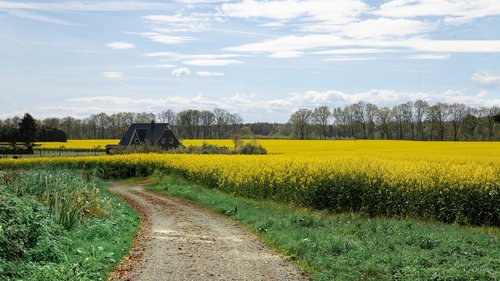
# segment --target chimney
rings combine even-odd
[[[153,119],[151,122],[151,132],[153,133],[155,129],[155,122]]]

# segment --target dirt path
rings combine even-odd
[[[238,226],[226,219],[178,200],[145,191],[140,185],[132,187],[113,184],[111,190],[121,196],[141,214],[142,224],[136,243],[130,255],[111,276],[109,280],[229,280],[304,280],[303,276],[291,265],[272,252],[261,242]]]

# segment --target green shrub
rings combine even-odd
[[[244,154],[248,155],[261,154],[267,154],[267,150],[260,144],[254,141],[251,141],[253,142],[246,143],[238,147],[236,151],[236,154]]]
[[[43,261],[46,262],[58,262],[62,260],[64,256],[64,250],[67,246],[69,241],[65,237],[65,232],[61,227],[53,221],[48,209],[40,203],[29,197],[20,198],[10,193],[2,187],[0,187],[0,221],[1,225],[0,234],[0,275],[7,277],[18,276],[20,267],[24,269],[23,264]]]

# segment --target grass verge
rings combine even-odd
[[[96,189],[95,193],[100,199],[106,212],[102,215],[88,216],[82,215],[70,229],[63,226],[57,218],[51,208],[47,207],[41,197],[34,195],[39,189],[47,191],[49,187],[42,185],[38,185],[36,179],[43,175],[49,175],[45,179],[46,185],[56,184],[56,177],[66,181],[65,186],[70,186],[76,182],[85,184],[85,180],[80,181],[80,175],[78,171],[57,172],[52,170],[35,170],[31,171],[22,171],[17,175],[15,180],[9,180],[13,176],[8,172],[2,172],[0,184],[0,280],[11,280],[50,281],[74,280],[78,281],[89,280],[105,280],[106,276],[129,251],[139,223],[139,219],[135,211],[118,196],[108,191],[105,183],[101,182],[89,181],[95,184]],[[90,206],[88,201],[84,206],[90,210]],[[83,200],[91,200],[82,195]],[[82,184],[81,189],[86,189]],[[48,193],[43,198],[49,197]]]
[[[214,190],[190,183],[182,179],[156,173],[152,177],[152,183],[147,186],[148,190],[165,194],[192,202],[221,214],[229,216],[256,233],[267,243],[298,264],[315,280],[480,280],[500,280],[500,230],[496,228],[470,228],[433,222],[379,218],[368,219],[355,214],[334,214],[303,209],[268,201],[259,201],[236,197]]]

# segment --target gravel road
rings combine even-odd
[[[303,280],[307,279],[292,265],[270,250],[260,241],[239,226],[227,219],[182,201],[157,194],[144,191],[143,186],[128,186],[113,184],[111,190],[121,196],[138,211],[141,217],[142,224],[131,253],[110,276],[109,280],[179,280]]]

